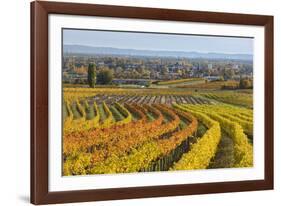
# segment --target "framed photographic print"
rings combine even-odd
[[[31,3],[31,202],[35,204],[43,204],[183,195],[273,189],[273,16],[268,16],[162,9],[35,1]]]

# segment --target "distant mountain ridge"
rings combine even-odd
[[[247,54],[236,54],[214,53],[207,53],[195,52],[173,51],[151,50],[146,50],[128,49],[124,49],[108,47],[96,47],[80,45],[64,45],[63,48],[63,52],[66,53],[87,54],[89,55],[91,54],[114,55],[141,56],[148,56],[165,57],[196,58],[217,59],[234,59],[247,60],[251,60],[253,59],[253,55]]]

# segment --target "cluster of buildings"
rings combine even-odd
[[[109,68],[113,70],[114,76],[113,84],[135,84],[146,85],[149,79],[152,80],[171,80],[185,78],[204,78],[208,81],[213,81],[223,79],[232,79],[239,80],[241,77],[246,78],[252,78],[253,74],[251,70],[252,64],[246,65],[251,68],[245,71],[243,62],[235,61],[191,59],[193,60],[169,58],[148,58],[136,57],[132,58],[124,57],[90,57],[82,56],[76,57],[74,56],[64,57],[63,64],[63,74],[62,78],[64,83],[81,83],[79,84],[87,83],[87,65],[93,62],[97,65],[97,70],[101,68]]]

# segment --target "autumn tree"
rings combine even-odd
[[[253,85],[251,81],[252,80],[246,79],[242,79],[241,77],[239,84],[239,88],[242,89],[249,89],[253,87]]]

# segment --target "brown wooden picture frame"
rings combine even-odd
[[[31,3],[31,203],[36,204],[63,203],[72,202],[138,198],[171,196],[212,193],[246,191],[273,189],[273,80],[273,16],[224,13],[194,11],[163,9],[99,5],[70,3],[48,2],[35,1]],[[197,22],[230,24],[249,25],[264,26],[265,30],[265,49],[264,53],[265,59],[265,76],[264,80],[265,90],[265,132],[264,136],[265,140],[265,145],[264,149],[265,153],[265,180],[240,181],[209,183],[156,186],[125,188],[84,190],[52,192],[48,191],[48,92],[48,14],[57,14],[111,17],[160,20]]]

